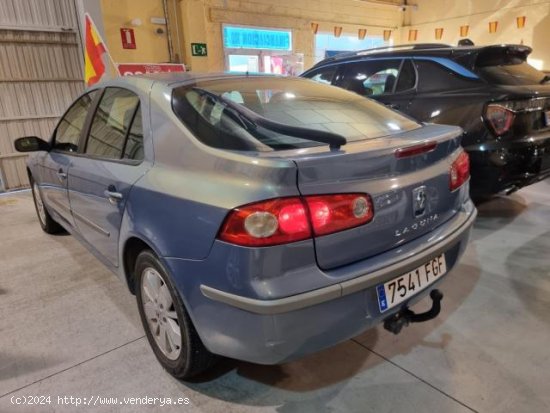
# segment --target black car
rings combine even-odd
[[[470,156],[472,178],[471,191],[474,197],[483,197],[499,193],[509,193],[550,176],[550,89],[549,76],[529,65],[526,60],[532,49],[523,45],[463,46],[455,47],[442,44],[417,44],[347,53],[324,59],[301,76],[338,86],[377,100],[422,122],[459,125],[464,129],[462,144]]]

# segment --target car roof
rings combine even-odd
[[[100,82],[94,85],[92,89],[107,87],[131,85],[144,90],[150,89],[154,83],[165,87],[172,88],[181,85],[198,81],[211,80],[230,79],[241,78],[276,77],[280,78],[285,77],[274,75],[253,73],[255,74],[223,72],[206,73],[184,72],[172,72],[168,73],[157,73],[123,76],[118,77]]]
[[[408,56],[412,57],[417,56],[428,56],[457,58],[468,55],[477,55],[479,52],[491,49],[514,49],[527,55],[533,50],[529,47],[524,45],[510,44],[503,44],[484,46],[453,46],[448,44],[436,43],[424,43],[422,44],[406,44],[402,45],[369,49],[351,52],[345,52],[325,59],[316,64],[313,68],[317,68],[329,64],[360,60],[363,58],[370,58],[391,57],[396,56],[403,57]]]

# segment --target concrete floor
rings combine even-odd
[[[125,286],[70,236],[48,236],[40,230],[29,193],[0,196],[0,405],[0,412],[67,412],[82,411],[99,412],[176,411],[211,412],[390,412],[550,412],[550,181],[545,181],[506,198],[499,198],[481,206],[472,241],[459,267],[448,277],[442,287],[445,294],[442,314],[434,321],[410,327],[398,336],[392,336],[379,327],[339,346],[290,364],[268,367],[228,360],[223,361],[208,378],[192,383],[179,382],[163,371],[150,350],[141,327],[134,297],[126,291]],[[174,407],[123,405],[78,407],[58,404],[58,396],[117,398],[130,397],[189,398],[190,405]],[[51,405],[33,406],[12,405],[12,396],[36,396],[51,395]]]

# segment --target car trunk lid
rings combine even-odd
[[[343,146],[341,150],[327,152],[326,148],[310,148],[305,155],[292,157],[298,168],[298,187],[302,195],[312,195],[342,193],[368,193],[372,198],[374,210],[374,219],[366,225],[323,236],[317,236],[314,240],[318,265],[323,269],[329,269],[348,264],[390,250],[427,233],[453,216],[460,207],[460,190],[451,192],[449,188],[449,174],[452,154],[460,148],[461,128],[437,125],[428,125],[421,128],[387,137],[361,141]],[[420,146],[437,144],[433,150],[412,156],[398,157],[395,152]]]
[[[480,48],[471,61],[472,69],[495,88],[495,97],[490,103],[499,104],[515,113],[510,135],[520,137],[528,133],[550,128],[550,77],[528,64],[527,59],[532,50],[530,47],[522,45],[494,45]]]

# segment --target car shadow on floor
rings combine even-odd
[[[58,365],[63,362],[63,358],[49,355],[47,357],[40,355],[21,354],[19,351],[12,354],[4,348],[0,353],[0,382],[5,381],[12,380],[16,377],[21,376],[26,376],[34,372],[42,371]],[[7,389],[0,389],[0,397],[3,393],[9,389]]]
[[[519,194],[516,193],[509,196],[498,196],[484,202],[476,204],[478,215],[474,226],[475,230],[470,242],[481,240],[511,223],[525,212],[528,207],[528,202]]]
[[[299,392],[311,391],[336,384],[352,377],[365,368],[364,364],[372,364],[373,354],[358,347],[349,340],[338,345],[297,360],[278,365],[262,365],[234,360],[224,359],[209,373],[197,378],[191,386],[198,386],[197,390],[203,387],[202,385],[219,379],[232,370],[241,377],[272,387]],[[297,372],[302,372],[299,378]],[[308,378],[304,379],[304,372]],[[328,366],[332,366],[326,372]]]
[[[224,359],[210,372],[192,381],[182,382],[184,394],[188,387],[211,398],[245,406],[258,407],[276,407],[278,412],[328,412],[333,411],[328,405],[334,399],[338,399],[352,377],[361,376],[363,372],[380,364],[380,358],[350,340],[333,347],[294,362],[273,366],[265,366],[233,360]]]

